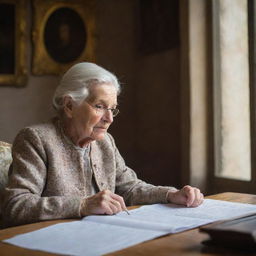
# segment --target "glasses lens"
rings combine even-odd
[[[112,109],[112,113],[113,117],[117,116],[119,112],[119,109]]]

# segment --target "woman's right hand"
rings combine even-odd
[[[122,211],[127,210],[125,203],[122,197],[116,194],[115,194],[109,190],[104,190],[96,194],[87,198],[84,198],[81,203],[80,212],[81,216],[91,215],[98,214],[103,214],[112,215]]]

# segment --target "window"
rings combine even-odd
[[[248,22],[248,11],[247,0],[212,0],[213,26],[213,96],[214,112],[213,116],[214,126],[214,154],[215,158],[214,163],[214,173],[216,177],[247,181],[251,181],[251,136],[250,129],[251,125],[250,120],[250,88],[249,65]]]

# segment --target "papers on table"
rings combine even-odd
[[[73,255],[94,256],[109,253],[118,250],[170,233],[175,233],[210,223],[214,221],[231,218],[250,213],[256,213],[256,205],[245,204],[206,199],[203,204],[195,208],[190,208],[169,204],[159,204],[144,206],[130,211],[130,215],[124,212],[111,216],[88,216],[79,221],[58,224],[28,233],[16,236],[10,239],[4,240],[4,242],[30,249],[39,250],[68,255]]]

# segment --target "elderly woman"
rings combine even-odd
[[[93,214],[113,214],[126,210],[126,206],[130,205],[160,203],[172,203],[185,205],[189,207],[199,206],[203,200],[203,196],[197,188],[186,186],[179,190],[172,187],[154,186],[138,179],[134,171],[127,167],[116,146],[113,138],[107,131],[118,111],[117,106],[117,97],[120,92],[120,86],[115,76],[106,70],[92,63],[78,63],[67,71],[56,90],[53,100],[53,105],[59,114],[49,122],[25,128],[18,133],[13,145],[13,160],[10,170],[9,182],[3,194],[2,202],[3,218],[5,226],[11,226],[51,219],[70,218],[76,218]]]

